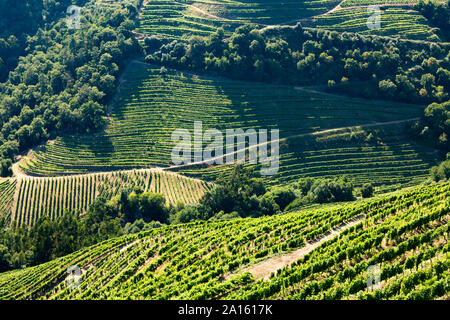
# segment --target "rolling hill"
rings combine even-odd
[[[442,183],[408,189],[373,199],[304,210],[299,212],[251,219],[235,219],[228,221],[197,222],[159,228],[146,232],[109,240],[38,266],[0,274],[0,299],[218,299],[222,298],[243,299],[279,298],[364,299],[371,297],[390,299],[438,299],[448,297],[450,276],[449,269],[449,237],[450,183]],[[366,287],[367,269],[371,265],[380,265],[381,288],[369,293]],[[72,290],[65,283],[67,267],[77,265],[82,271],[80,288]],[[284,265],[272,262],[289,255]]]
[[[29,27],[20,41],[0,29],[0,75],[6,79],[0,88],[0,300],[206,300],[351,300],[355,299],[450,300],[450,254],[449,250],[450,178],[449,130],[450,43],[439,14],[428,18],[414,0],[81,0],[83,29],[68,28],[64,9],[70,0],[41,1],[33,19],[38,32]],[[280,130],[279,169],[273,176],[255,177],[264,164],[211,164],[200,161],[178,166],[172,162],[173,131],[186,128],[192,134],[196,122],[201,121],[204,129]],[[371,5],[381,8],[380,28],[367,28]],[[75,268],[81,271],[79,287],[70,286],[68,273]],[[17,50],[17,62],[4,64],[1,56]],[[375,276],[376,288],[367,282]],[[28,48],[14,48],[23,42]]]
[[[112,109],[109,125],[102,134],[62,137],[50,142],[19,162],[20,168],[25,174],[43,176],[62,175],[111,170],[142,168],[154,166],[169,168],[173,165],[171,161],[171,151],[175,144],[171,139],[171,133],[178,128],[193,130],[194,121],[202,121],[204,130],[211,128],[222,130],[233,128],[253,129],[266,129],[279,128],[281,139],[303,134],[299,138],[292,138],[281,146],[281,171],[269,183],[287,183],[306,176],[328,177],[345,173],[356,180],[357,185],[374,179],[378,185],[399,185],[422,181],[437,160],[436,154],[424,147],[415,144],[402,129],[402,122],[420,116],[424,106],[349,98],[307,89],[288,86],[228,80],[172,70],[165,74],[160,74],[160,68],[134,61],[123,76],[119,91],[120,95]],[[215,167],[206,169],[206,174],[187,168],[182,171],[197,177],[212,180],[215,176],[208,173],[223,170]],[[379,133],[375,141],[365,142],[371,131]],[[337,133],[324,130],[349,127]],[[400,121],[393,126],[388,124],[394,121]]]

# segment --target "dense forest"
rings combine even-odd
[[[85,4],[88,0],[80,0],[76,1],[66,0],[34,1],[30,0],[17,1],[11,0],[2,0],[0,3],[0,82],[2,82],[7,78],[9,71],[13,70],[16,66],[20,56],[22,56],[30,52],[27,41],[29,36],[34,35],[39,28],[45,30],[50,27],[65,13],[65,9],[73,3],[81,6]]]

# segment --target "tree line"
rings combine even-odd
[[[259,30],[258,26],[248,24],[237,28],[228,38],[221,27],[207,38],[193,37],[186,41],[169,41],[152,36],[146,38],[144,44],[148,62],[192,70],[198,72],[206,72],[238,79],[281,83],[293,85],[321,85],[333,92],[370,98],[393,100],[415,103],[447,102],[450,88],[450,60],[449,45],[444,43],[419,42],[375,36],[370,36],[353,33],[341,33],[318,29],[304,28],[299,24],[293,27],[280,27]]]
[[[414,9],[420,12],[423,16],[429,20],[432,25],[440,29],[440,31],[443,35],[446,40],[450,42],[450,0],[445,3],[420,0],[414,7]]]
[[[278,214],[299,208],[307,204],[316,203],[351,201],[355,199],[353,184],[344,177],[333,179],[301,179],[291,185],[282,187],[278,186],[268,189],[264,184],[262,178],[256,178],[252,170],[236,165],[230,175],[222,174],[216,181],[216,186],[205,194],[196,205],[186,205],[180,202],[175,205],[167,204],[163,195],[150,192],[143,192],[139,187],[123,189],[119,194],[110,199],[101,196],[94,201],[85,214],[81,215],[78,211],[66,211],[64,215],[53,220],[46,216],[42,217],[31,227],[11,225],[6,219],[0,220],[0,272],[39,264],[73,252],[87,246],[121,235],[135,233],[171,224],[187,223],[200,220],[226,220],[235,218],[256,217]]]

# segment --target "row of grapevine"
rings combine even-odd
[[[17,201],[11,219],[19,225],[33,225],[41,216],[49,216],[52,220],[68,211],[73,210],[83,214],[100,194],[110,199],[125,188],[131,189],[138,187],[143,191],[162,193],[166,198],[168,204],[175,204],[180,201],[186,204],[197,202],[210,186],[205,182],[172,173],[149,169],[150,170],[123,171],[93,174],[57,177],[26,177],[18,180],[17,195]]]
[[[406,38],[424,40],[430,37],[437,37],[434,32],[434,28],[429,23],[426,18],[422,16],[419,12],[411,10],[407,8],[387,8],[380,13],[380,28],[375,28],[369,29],[367,26],[368,19],[373,13],[367,11],[365,6],[360,8],[353,8],[337,10],[329,14],[317,16],[307,23],[308,26],[341,32],[356,32],[364,34],[374,34],[384,36],[400,36]]]
[[[229,298],[237,299],[287,297],[300,299],[321,297],[344,298],[391,297],[416,298],[426,291],[429,298],[443,298],[449,291],[448,221],[450,210],[450,182],[413,188],[368,200],[361,200],[354,203],[328,205],[282,215],[222,221],[197,222],[169,226],[111,240],[35,267],[0,274],[0,299],[206,299]],[[299,261],[276,272],[269,281],[257,280],[247,272],[249,267],[277,256],[289,253],[310,243],[350,220],[362,216],[362,221],[345,230],[302,257]],[[363,285],[368,265],[381,263],[382,289],[372,294]],[[65,285],[66,268],[77,264],[83,271],[80,289],[72,290]]]
[[[276,175],[268,177],[268,182],[275,185],[284,184],[303,178],[311,177],[320,178],[332,178],[345,175],[353,180],[356,186],[360,186],[366,183],[371,183],[377,186],[379,192],[393,191],[393,189],[415,185],[428,178],[430,167],[437,163],[436,155],[425,148],[418,146],[411,141],[401,127],[389,125],[369,128],[355,128],[305,137],[293,138],[281,143],[280,147],[279,170]],[[200,166],[187,166],[179,170],[184,174],[207,180],[212,180],[222,173],[226,174],[232,171],[232,166],[223,166],[214,167]],[[366,142],[365,140],[369,132],[375,133],[374,142]],[[258,171],[262,165],[251,165],[247,162],[246,167],[253,167]]]
[[[16,179],[7,179],[1,182],[0,183],[0,218],[3,217],[9,218],[10,217],[11,209],[13,203],[13,199],[16,186]]]
[[[307,1],[293,0],[280,2],[272,1],[242,1],[206,0],[202,1],[188,0],[181,1],[167,0],[154,0],[148,2],[143,11],[138,32],[155,35],[169,39],[181,39],[192,35],[201,36],[207,36],[215,31],[219,27],[223,27],[226,32],[233,30],[237,27],[246,23],[254,23],[262,25],[267,25],[283,23],[323,13],[338,1],[332,0],[311,0]]]
[[[127,82],[121,88],[122,97],[113,110],[111,123],[104,134],[64,137],[48,143],[42,151],[20,163],[22,170],[31,175],[44,176],[151,167],[156,166],[166,167],[172,165],[171,153],[174,143],[170,137],[174,130],[182,128],[194,131],[194,121],[202,121],[204,130],[216,128],[225,133],[225,129],[279,129],[281,138],[293,135],[311,133],[319,130],[406,119],[421,114],[423,106],[360,100],[309,92],[282,85],[271,85],[202,77],[184,72],[171,71],[164,75],[160,75],[159,68],[136,63],[131,65],[126,75]],[[379,143],[367,143],[363,140],[348,141],[351,133],[334,140],[333,144],[323,140],[331,134],[317,136],[317,142],[309,140],[309,145],[304,144],[305,137],[291,141],[280,150],[281,164],[280,174],[275,177],[281,184],[305,176],[334,176],[346,171],[361,181],[376,180],[384,184],[406,184],[413,174],[421,180],[433,164],[435,155],[427,153],[427,149],[416,145],[396,126],[392,126]],[[212,178],[209,172],[225,169],[214,167],[205,172],[204,178]],[[322,163],[322,158],[327,159],[327,163]]]

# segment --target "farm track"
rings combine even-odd
[[[316,17],[320,17],[327,16],[335,12],[346,10],[353,10],[365,8],[369,7],[369,5],[352,6],[346,7],[342,7],[342,4],[347,0],[343,0],[330,10],[324,13],[304,18],[292,20],[276,25],[267,25],[259,31],[262,31],[260,32],[270,29],[276,28],[282,26],[290,25],[298,22],[303,23],[312,22]],[[416,4],[411,2],[412,3],[402,3],[380,4],[376,5],[381,8],[381,7],[392,8],[403,8],[412,7]]]
[[[310,136],[314,136],[322,134],[357,128],[367,128],[377,126],[398,124],[412,121],[419,120],[419,118],[414,118],[385,122],[378,122],[366,124],[336,128],[329,129],[323,130],[307,133],[302,134],[294,135],[276,140],[271,142],[281,142],[297,138],[305,137]],[[235,152],[228,153],[221,156],[214,157],[208,160],[205,160],[198,162],[161,168],[164,171],[190,167],[200,165],[204,165],[216,160],[218,160],[238,153],[238,151],[233,151]],[[267,145],[271,143],[270,141],[262,143],[248,147],[243,150],[248,151],[261,146]]]
[[[204,16],[207,17],[211,18],[215,20],[229,21],[233,21],[232,20],[225,18],[220,17],[209,13],[198,7],[191,4],[182,3],[175,1],[173,2],[179,5],[184,5],[190,8]],[[148,0],[147,1],[148,3]]]
[[[298,260],[318,247],[325,242],[337,236],[342,232],[359,223],[365,218],[366,214],[361,214],[343,223],[329,231],[323,235],[309,242],[304,246],[289,253],[274,256],[253,265],[243,270],[240,270],[240,273],[249,271],[254,276],[255,280],[269,280],[271,274],[282,268],[287,266]],[[229,276],[229,277],[234,276],[234,274]]]

